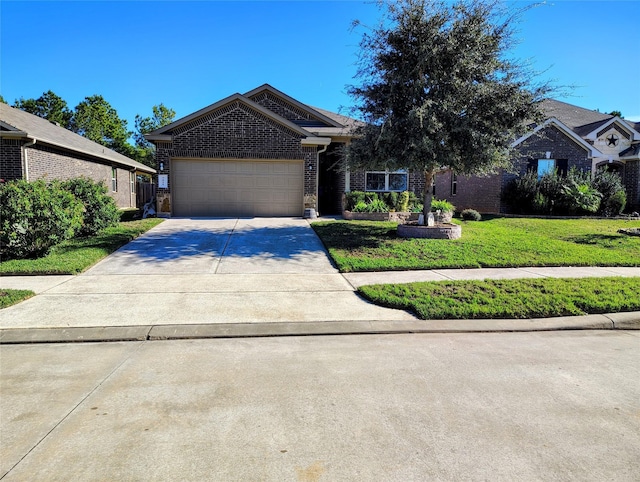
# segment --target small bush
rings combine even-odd
[[[409,211],[410,199],[410,194],[414,194],[407,191],[403,191],[399,196],[397,210],[401,212],[407,212]]]
[[[480,221],[482,218],[481,214],[477,211],[473,209],[466,209],[461,212],[461,218],[466,221]]]
[[[84,205],[83,224],[77,234],[79,236],[91,236],[96,234],[108,227],[116,225],[120,219],[120,214],[114,200],[107,193],[107,188],[105,184],[100,182],[96,182],[90,179],[81,177],[65,181],[61,183],[62,187],[73,194]]]
[[[352,212],[367,212],[367,204],[363,199],[362,201],[358,201],[350,210]]]
[[[19,180],[0,184],[0,253],[10,258],[21,258],[38,257],[47,254],[51,247],[67,239],[72,238],[82,225],[83,205],[73,194],[62,188],[59,182],[48,184],[42,180],[31,182]]]
[[[383,200],[377,198],[372,200],[367,205],[367,212],[374,213],[384,213],[389,212],[389,208]]]
[[[602,198],[598,214],[605,216],[617,216],[624,210],[627,200],[625,189],[619,174],[601,169],[595,174],[592,184],[602,194]]]
[[[441,211],[443,213],[447,212],[452,213],[455,211],[455,206],[448,201],[444,200],[433,199],[431,205],[431,212]]]

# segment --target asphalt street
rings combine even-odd
[[[361,335],[56,344],[0,345],[1,443],[0,478],[7,481],[139,480],[288,481],[537,480],[640,481],[640,331],[607,331],[508,333]]]

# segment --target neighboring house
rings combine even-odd
[[[534,170],[540,175],[555,169],[562,173],[573,167],[586,171],[594,172],[598,169],[606,169],[620,173],[627,192],[627,211],[640,210],[640,124],[554,100],[544,100],[543,107],[547,120],[538,126],[532,126],[531,131],[512,143],[521,154],[515,161],[515,174],[504,171],[485,177],[457,175],[449,170],[436,175],[435,196],[450,201],[460,210],[469,208],[488,213],[508,212],[508,207],[501,203],[500,195],[506,184],[518,175]]]
[[[155,170],[42,118],[0,103],[0,179],[7,181],[19,179],[32,180],[42,179],[51,180],[56,179],[65,180],[82,176],[106,183],[109,192],[120,208],[136,207],[136,174],[153,175]]]
[[[266,84],[246,93],[232,95],[146,135],[147,139],[155,145],[158,174],[158,215],[189,216],[301,216],[306,208],[314,208],[322,215],[342,213],[343,193],[351,190],[386,192],[410,190],[421,196],[425,188],[422,172],[399,171],[395,172],[375,171],[344,172],[340,165],[340,149],[351,140],[359,121],[342,115],[306,105]],[[618,170],[625,178],[630,206],[638,203],[640,174],[638,125],[613,117],[555,101],[546,101],[545,107],[550,119],[516,142],[523,154],[518,163],[521,173],[532,167],[541,172],[557,167],[561,170],[575,166],[592,170],[602,165]],[[450,199],[460,209],[471,207],[483,212],[502,212],[500,193],[503,187],[515,174],[502,173],[484,178],[456,176],[446,171],[436,175],[436,197]]]

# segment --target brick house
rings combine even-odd
[[[544,100],[543,107],[547,120],[512,143],[521,155],[514,162],[515,172],[502,171],[485,177],[457,175],[451,171],[445,171],[437,174],[435,184],[435,196],[452,202],[459,209],[472,208],[484,213],[499,213],[508,212],[508,207],[501,203],[500,197],[502,190],[509,181],[531,169],[541,175],[554,169],[564,173],[572,167],[592,172],[598,169],[608,169],[619,173],[627,190],[627,211],[640,211],[640,124],[554,100]]]
[[[0,178],[6,181],[20,179],[31,180],[44,179],[51,180],[56,179],[65,180],[82,176],[104,182],[119,208],[136,207],[136,174],[154,175],[155,170],[42,118],[0,103]]]
[[[384,192],[411,190],[420,196],[425,191],[423,172],[389,171],[345,172],[340,166],[340,149],[351,140],[359,121],[342,115],[306,105],[266,84],[244,94],[234,94],[151,133],[145,137],[155,145],[158,174],[158,214],[169,216],[301,216],[305,208],[315,208],[321,215],[341,214],[343,193],[351,190]],[[628,190],[630,207],[638,203],[640,170],[638,125],[614,117],[555,101],[545,101],[549,120],[515,142],[523,156],[517,162],[521,173],[530,168],[541,170],[556,168],[567,169],[572,166],[592,170],[604,165],[623,174]],[[436,175],[435,195],[452,201],[460,210],[469,206],[482,212],[503,212],[505,208],[499,203],[502,187],[515,175],[503,172],[487,177],[464,177],[445,171]],[[612,134],[617,144],[610,148],[605,145]]]

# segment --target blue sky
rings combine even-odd
[[[135,114],[150,115],[152,106],[161,102],[177,111],[178,119],[234,93],[243,93],[266,82],[307,104],[335,111],[351,105],[345,86],[354,82],[356,56],[362,31],[349,29],[354,18],[373,26],[381,14],[373,3],[356,1],[134,1],[0,1],[0,92],[11,105],[18,97],[35,98],[50,89],[65,99],[72,108],[88,95],[101,94],[133,128]],[[620,110],[625,118],[640,121],[640,1],[555,1],[528,11],[518,26],[519,45],[513,50],[513,57],[531,60],[534,70],[545,71],[540,78],[553,79],[559,85],[575,85],[571,95],[555,98],[602,112]]]

